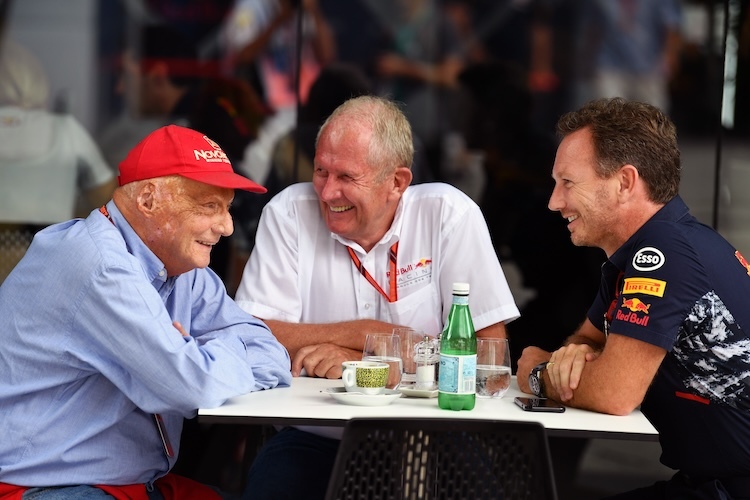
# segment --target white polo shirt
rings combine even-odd
[[[520,315],[493,247],[485,220],[478,206],[466,195],[450,185],[439,183],[420,184],[408,187],[399,204],[392,227],[368,254],[357,244],[330,232],[321,216],[318,199],[310,182],[291,185],[273,198],[264,208],[257,233],[254,250],[244,270],[236,299],[241,308],[260,318],[303,323],[328,323],[360,319],[374,319],[407,326],[435,335],[442,330],[452,303],[452,286],[454,282],[470,283],[470,309],[476,331],[502,321],[507,323]],[[348,244],[383,290],[389,291],[389,250],[395,241],[399,241],[397,261],[397,302],[390,303],[363,277],[353,263],[347,249]]]

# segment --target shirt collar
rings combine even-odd
[[[403,224],[404,200],[408,194],[410,188],[408,187],[400,199],[391,225],[384,235],[373,248],[374,249],[382,245],[386,246],[386,248],[390,248],[394,243],[400,240],[401,229]],[[358,253],[363,254],[367,253],[359,244],[351,240],[342,237],[334,233],[331,233],[331,237],[343,244],[352,248]]]
[[[688,207],[678,194],[660,209],[637,231],[619,248],[615,252],[609,259],[618,269],[624,270],[628,261],[632,256],[635,250],[633,247],[640,239],[638,235],[645,226],[654,222],[660,221],[669,222],[676,222],[690,215]]]
[[[152,283],[157,282],[166,283],[168,275],[167,271],[163,263],[148,247],[135,232],[117,207],[113,200],[107,203],[106,207],[115,226],[122,236],[125,241],[128,250],[142,265],[147,277]]]

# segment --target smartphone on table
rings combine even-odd
[[[565,406],[551,399],[534,397],[515,397],[514,401],[516,405],[526,411],[547,412],[552,412],[561,413],[565,411]]]

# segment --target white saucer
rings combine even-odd
[[[397,388],[401,393],[408,397],[423,398],[434,398],[438,396],[438,390],[436,386],[431,389],[416,389],[413,384]]]
[[[334,398],[339,403],[358,406],[383,406],[391,404],[392,402],[401,397],[401,392],[390,389],[385,389],[383,393],[375,395],[369,395],[353,392],[347,392],[345,388],[341,387],[327,388],[325,392]]]

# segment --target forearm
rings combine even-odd
[[[264,50],[269,43],[275,31],[289,19],[291,11],[288,5],[284,4],[281,10],[271,21],[250,43],[239,49],[236,58],[236,62],[248,64],[256,60],[261,51]]]
[[[616,397],[612,397],[612,391],[601,385],[601,374],[598,373],[593,361],[585,366],[581,374],[581,381],[570,399],[565,400],[556,389],[552,381],[548,369],[541,372],[544,380],[544,396],[555,400],[568,406],[597,412],[615,415],[628,415],[636,406],[624,406],[618,402]]]
[[[600,352],[604,347],[604,343],[601,342],[586,335],[581,335],[577,333],[570,336],[564,341],[563,346],[572,345],[572,344],[581,345],[587,345],[591,347],[594,351]]]
[[[543,373],[545,392],[544,396],[563,403],[568,406],[613,415],[628,415],[640,404],[645,393],[633,397],[617,388],[617,381],[606,382],[610,376],[608,367],[601,362],[593,361],[584,366],[579,384],[573,392],[570,399],[563,399],[551,381],[550,375],[546,369]]]
[[[594,326],[588,318],[587,318],[572,335],[571,335],[564,341],[563,346],[567,346],[572,344],[583,345],[587,345],[597,352],[601,352],[604,348],[606,341],[606,337],[603,332]]]
[[[390,333],[397,325],[381,321],[369,320],[355,320],[342,322],[321,324],[293,323],[274,320],[264,320],[275,336],[286,348],[293,359],[298,350],[305,346],[328,343],[355,350],[362,351],[367,333]]]
[[[480,330],[476,332],[477,338],[507,338],[506,328],[504,323],[500,322],[489,326]]]
[[[544,372],[546,395],[570,406],[616,415],[626,415],[633,411],[642,401],[666,353],[664,349],[640,340],[612,333],[608,338],[606,348],[597,353],[589,353],[571,370],[571,358],[565,359],[564,348],[553,353],[554,366],[548,365],[548,369]],[[585,352],[584,348],[568,349],[568,353]],[[566,388],[570,388],[566,396],[558,391],[566,392]]]

